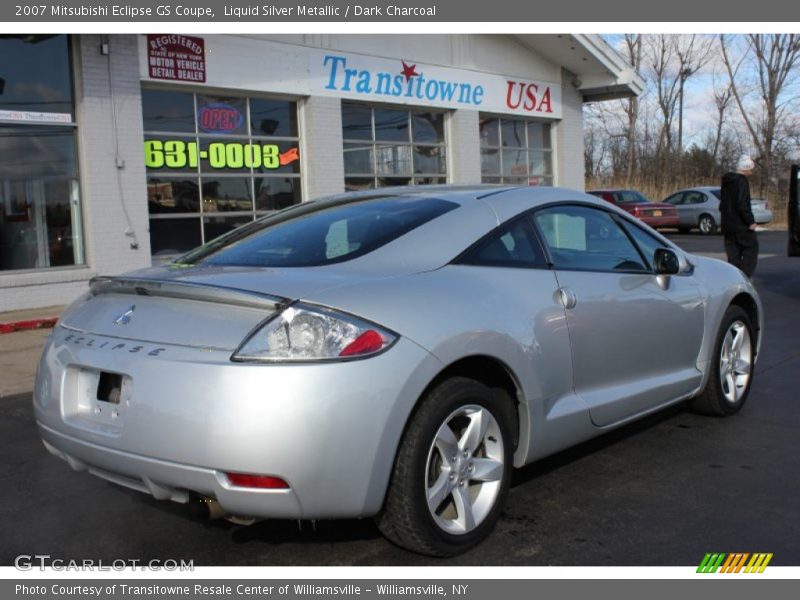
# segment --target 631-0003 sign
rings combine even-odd
[[[197,168],[200,160],[207,160],[210,167],[214,169],[264,168],[269,169],[276,169],[299,160],[299,153],[296,147],[281,153],[278,144],[268,144],[229,142],[211,142],[206,149],[200,149],[197,142],[188,142],[181,140],[164,140],[152,139],[144,141],[145,164],[147,168],[156,169],[166,168],[170,169]]]

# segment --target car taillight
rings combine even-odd
[[[237,361],[286,362],[319,361],[332,361],[368,357],[389,347],[397,339],[396,335],[374,324],[355,317],[325,308],[298,303],[288,307],[249,336],[230,359]]]
[[[379,351],[383,346],[384,341],[382,336],[377,331],[370,329],[363,333],[340,352],[339,356],[356,356],[373,353]]]
[[[265,489],[289,489],[289,484],[279,477],[261,475],[238,473],[225,473],[225,475],[231,485],[238,487]]]

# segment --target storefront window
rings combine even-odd
[[[69,40],[66,35],[1,35],[0,40],[0,169],[0,271],[49,268],[84,264],[81,206],[80,201]]]
[[[185,252],[259,216],[301,202],[301,194],[297,103],[285,100],[195,93],[171,90],[143,89],[142,94],[145,137],[144,145],[150,218],[151,250],[154,257],[167,257]]]
[[[344,153],[345,187],[347,191],[399,185],[435,183],[445,183],[447,176],[443,113],[430,111],[415,111],[374,107],[344,102],[342,106]]]
[[[549,124],[536,121],[494,117],[481,115],[480,122],[481,157],[482,183],[503,183],[525,185],[553,185],[552,151]]]

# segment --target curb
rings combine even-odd
[[[58,317],[44,317],[46,318],[41,318],[5,323],[0,323],[0,334],[6,334],[21,331],[53,328],[58,321]]]

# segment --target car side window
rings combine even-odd
[[[682,193],[676,193],[664,200],[665,203],[673,205],[682,205],[685,201],[685,195]]]
[[[705,198],[704,194],[697,192],[691,192],[687,194],[685,204],[700,204],[704,202]]]
[[[479,266],[520,267],[543,267],[547,265],[544,255],[536,239],[530,222],[526,217],[522,217],[500,227],[465,252],[455,263],[460,264]]]
[[[647,265],[651,270],[653,267],[654,257],[656,249],[663,248],[669,248],[669,246],[645,231],[640,227],[626,220],[622,219],[624,227],[633,239],[641,252],[646,257]]]
[[[551,259],[555,268],[578,270],[606,271],[647,271],[648,267],[631,241],[615,220],[605,211],[589,207],[572,205],[563,205],[538,210],[534,215],[535,222],[549,251]]]

